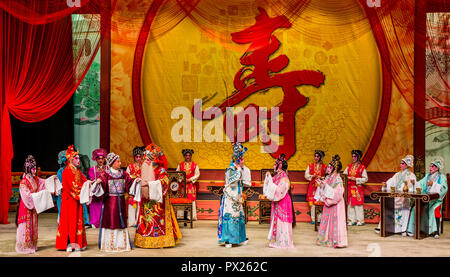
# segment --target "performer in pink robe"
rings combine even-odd
[[[268,237],[269,242],[269,247],[280,248],[292,248],[294,247],[292,234],[293,212],[292,200],[289,194],[290,182],[286,172],[287,170],[287,162],[285,159],[285,154],[281,154],[275,163],[274,168],[276,175],[272,178],[269,172],[266,173],[266,178],[264,184],[264,194],[268,199],[272,201],[271,212],[271,222]]]
[[[37,252],[38,234],[38,217],[31,194],[41,191],[46,189],[45,184],[45,180],[36,176],[37,168],[35,158],[29,154],[25,161],[24,168],[25,173],[19,187],[20,197],[16,221],[17,228],[16,239],[16,252],[23,254],[31,254]]]
[[[327,168],[327,174],[328,174],[324,180],[317,180],[320,184],[319,200],[324,201],[322,216],[317,238],[317,244],[337,248],[347,247],[348,243],[347,240],[346,217],[345,211],[344,192],[343,182],[339,174],[339,172],[342,168],[339,155],[335,155]]]
[[[97,164],[89,169],[88,176],[89,180],[93,181],[97,180],[106,169],[105,160],[107,153],[106,149],[101,148],[93,151],[92,156],[92,160],[97,162]],[[99,228],[100,222],[101,213],[102,205],[102,198],[93,198],[91,203],[89,205],[90,221],[91,227],[95,228]]]

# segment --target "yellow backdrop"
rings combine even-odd
[[[322,71],[325,76],[325,84],[319,88],[308,86],[299,87],[300,92],[309,98],[309,103],[296,113],[296,138],[297,152],[289,161],[289,170],[304,170],[311,160],[315,149],[323,149],[326,153],[325,162],[334,154],[340,154],[344,164],[350,162],[350,150],[355,149],[365,150],[370,141],[377,119],[381,91],[380,62],[376,44],[368,22],[359,20],[354,23],[355,37],[344,42],[335,43],[341,28],[338,21],[323,27],[327,29],[314,40],[297,32],[300,26],[320,31],[311,19],[322,16],[317,10],[307,7],[303,13],[309,16],[296,18],[291,29],[279,29],[273,34],[281,41],[281,47],[272,57],[284,54],[291,60],[283,72],[306,69]],[[221,40],[206,36],[190,19],[186,18],[169,32],[148,41],[143,62],[142,88],[146,120],[152,139],[165,151],[170,167],[174,167],[182,159],[181,148],[194,148],[194,158],[201,168],[224,169],[229,163],[232,148],[228,142],[173,142],[170,130],[178,120],[171,119],[172,109],[182,106],[191,109],[194,99],[217,94],[209,104],[218,103],[234,90],[233,81],[235,74],[242,66],[239,60],[249,45],[237,45],[231,41]],[[139,30],[125,34],[113,33],[112,47],[111,150],[119,154],[126,164],[132,161],[131,151],[134,146],[143,144],[135,121],[131,97],[131,76],[135,42]],[[392,171],[397,169],[399,157],[412,152],[413,135],[412,112],[394,85],[387,126],[378,150],[369,166],[370,171]],[[269,154],[261,153],[259,141],[244,143],[249,148],[245,163],[252,169],[271,168],[274,160]],[[238,105],[244,107],[251,103],[270,108],[280,103],[284,94],[279,88],[252,95]],[[215,30],[219,32],[237,32],[249,26],[237,26],[235,30],[229,25],[227,30]],[[128,42],[113,40],[128,35]],[[193,141],[194,125],[191,120],[191,137]]]

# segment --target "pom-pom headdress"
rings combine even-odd
[[[342,163],[341,163],[339,155],[334,155],[332,158],[331,163],[330,161],[329,165],[333,166],[334,170],[337,172],[339,172],[342,168]]]
[[[66,153],[66,152],[67,151],[63,150],[58,153],[58,163],[60,166],[64,166],[67,160]]]
[[[79,152],[75,150],[73,145],[70,145],[66,151],[66,157],[69,161],[73,159],[75,156],[79,154]]]
[[[281,167],[282,170],[285,171],[287,170],[288,166],[287,162],[285,158],[285,154],[283,152],[278,158],[275,163],[274,169],[277,170]]]
[[[167,165],[167,160],[164,154],[160,148],[152,143],[145,148],[144,157],[149,160],[151,160],[153,163],[157,164],[167,170],[168,164]]]
[[[28,155],[26,159],[25,158],[24,169],[25,174],[30,173],[32,168],[36,168],[37,165],[36,162],[35,158],[31,155]]]
[[[247,150],[247,148],[243,146],[243,145],[238,142],[234,143],[233,144],[233,149],[232,160],[236,162],[242,159],[243,157],[243,156]]]

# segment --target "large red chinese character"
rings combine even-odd
[[[210,108],[206,113],[210,113],[215,109],[219,108],[223,112],[229,107],[235,106],[254,93],[276,87],[281,87],[284,94],[283,102],[278,106],[280,115],[283,114],[283,119],[279,124],[279,135],[285,136],[283,145],[278,146],[277,150],[271,153],[272,157],[278,157],[280,153],[285,153],[288,160],[296,151],[295,138],[295,114],[297,110],[307,104],[308,99],[298,91],[297,86],[310,85],[317,87],[324,83],[324,76],[320,71],[304,70],[300,70],[282,73],[278,73],[287,67],[289,60],[287,56],[283,55],[270,59],[270,56],[274,54],[280,47],[280,42],[272,33],[279,28],[288,28],[292,25],[284,15],[270,18],[264,8],[258,8],[259,14],[255,17],[256,23],[252,26],[241,31],[232,34],[232,40],[237,43],[242,44],[251,44],[240,60],[243,66],[236,74],[234,80],[235,91],[217,107]],[[267,145],[273,142],[269,140],[262,143]],[[268,119],[271,120],[271,114],[268,112]],[[248,106],[254,107],[256,105],[252,104]],[[252,126],[258,129],[260,126]],[[248,135],[246,135],[246,141],[248,141]]]

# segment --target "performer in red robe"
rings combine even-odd
[[[315,150],[314,157],[315,162],[308,165],[307,169],[305,171],[305,179],[310,181],[308,185],[307,196],[307,201],[311,209],[311,224],[315,224],[315,207],[318,205],[323,205],[323,203],[319,201],[315,201],[314,196],[318,186],[317,179],[323,178],[325,176],[326,166],[322,161],[325,155],[324,151],[319,150]]]
[[[130,164],[127,168],[127,172],[131,178],[141,178],[141,170],[143,155],[144,150],[145,152],[145,147],[136,146],[133,150],[134,163]],[[132,226],[136,227],[137,220],[139,211],[138,206],[138,202],[134,200],[134,196],[128,194],[126,195],[127,203],[128,226]]]
[[[180,162],[176,170],[178,171],[182,171],[186,172],[186,188],[187,198],[192,201],[193,205],[193,220],[197,220],[196,209],[196,201],[197,197],[198,185],[197,181],[200,176],[200,171],[198,165],[192,160],[192,156],[194,153],[194,149],[183,149],[182,151],[185,161]],[[176,215],[180,216],[189,217],[186,211],[178,211],[181,212]],[[185,188],[180,187],[181,190]],[[184,212],[184,216],[183,213]]]
[[[365,166],[361,163],[362,151],[360,150],[351,150],[352,158],[352,163],[347,166],[343,173],[348,176],[347,187],[347,194],[348,208],[347,215],[348,225],[355,225],[360,226],[364,225],[364,211],[363,207],[364,201],[364,193],[363,184],[367,182],[368,178]]]
[[[152,144],[147,146],[144,155],[144,161],[141,174],[142,181],[142,185],[152,187],[161,186],[159,198],[162,199],[161,202],[151,199],[146,199],[144,193],[142,196],[139,215],[135,237],[134,246],[144,248],[152,248],[173,247],[178,243],[182,236],[170,201],[168,192],[169,186],[169,180],[167,172],[167,161],[164,155],[158,147]]]
[[[64,170],[62,174],[62,182],[61,211],[58,229],[57,230],[56,243],[55,247],[59,250],[76,251],[85,250],[87,246],[86,235],[83,219],[83,209],[81,204],[80,206],[80,191],[86,179],[79,168],[80,164],[80,159],[77,151],[74,150],[73,145],[67,147],[66,156],[69,163]]]

